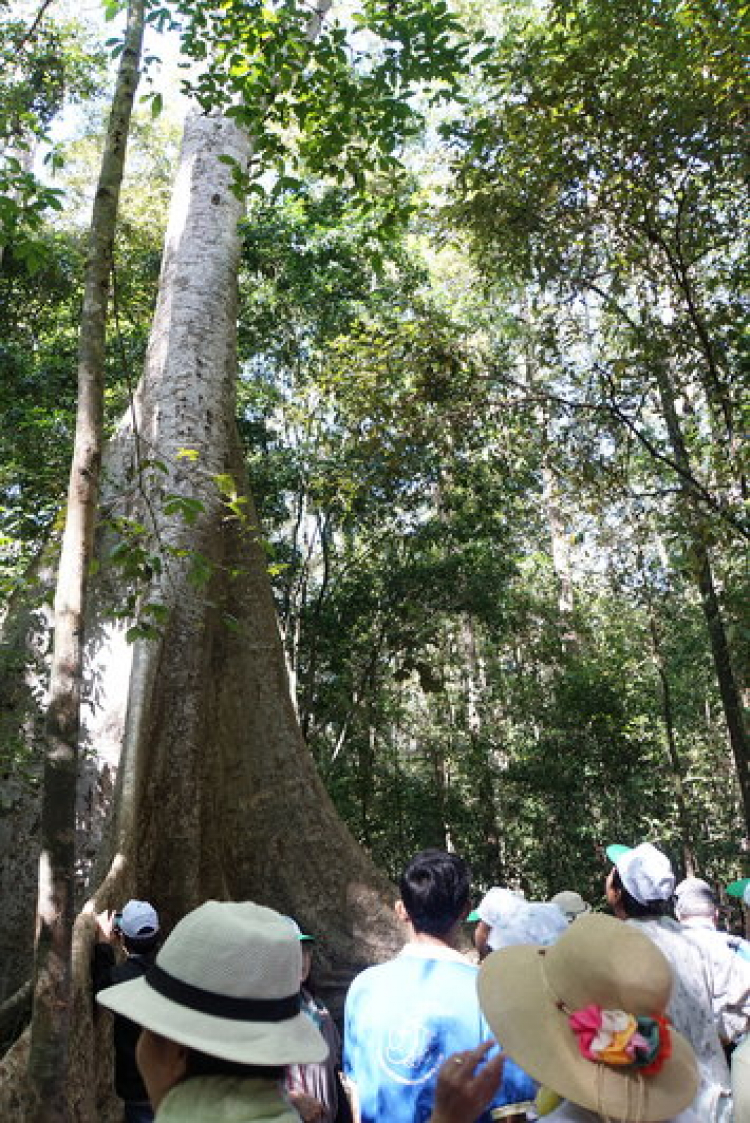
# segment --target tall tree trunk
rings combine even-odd
[[[188,122],[172,204],[157,307],[145,372],[129,413],[106,452],[104,477],[118,516],[135,518],[148,536],[153,576],[140,590],[143,617],[160,620],[153,637],[139,639],[118,675],[110,675],[112,715],[124,712],[116,795],[107,843],[101,850],[96,893],[75,922],[72,951],[74,1012],[71,1048],[79,1064],[71,1069],[66,1101],[57,1096],[54,1111],[82,1121],[105,1118],[91,1064],[95,1041],[107,1041],[107,1034],[94,1034],[89,975],[93,909],[114,905],[135,894],[152,899],[160,911],[165,932],[190,908],[209,897],[252,898],[294,914],[316,934],[324,979],[340,999],[344,984],[359,967],[392,954],[401,940],[392,909],[394,890],[356,843],[335,812],[302,739],[292,702],[260,532],[246,484],[245,466],[235,424],[237,270],[241,211],[223,155],[247,162],[248,140],[231,121],[202,117]],[[15,1076],[26,1043],[0,1069],[0,1118],[18,1117]],[[106,567],[106,547],[95,600],[99,614],[117,580]],[[106,651],[118,648],[116,642],[90,649],[92,679],[105,675]],[[74,746],[66,741],[66,781],[75,775]],[[71,817],[63,859],[70,857]],[[70,893],[59,910],[71,913]],[[316,34],[320,11],[310,24]]]
[[[574,654],[580,645],[574,622],[575,590],[570,544],[570,536],[554,461],[555,441],[550,430],[549,406],[544,401],[544,378],[535,341],[539,312],[536,299],[523,300],[523,310],[529,331],[524,343],[523,354],[525,377],[530,393],[541,397],[542,403],[536,408],[536,419],[541,442],[542,496],[550,540],[552,565],[558,584],[558,607],[560,615],[560,630],[562,647]]]
[[[206,897],[251,897],[295,914],[318,934],[327,959],[350,968],[385,954],[394,947],[390,886],[376,872],[337,817],[302,740],[290,694],[283,651],[257,521],[245,484],[245,470],[234,419],[236,367],[236,284],[242,207],[231,187],[231,174],[221,155],[245,162],[249,150],[245,135],[226,119],[193,117],[187,123],[164,257],[160,291],[144,378],[136,398],[136,431],[124,426],[116,439],[121,454],[138,446],[159,458],[161,468],[148,470],[148,506],[136,505],[133,513],[150,522],[164,558],[162,572],[148,591],[148,601],[160,603],[165,621],[158,637],[136,641],[119,786],[118,819],[111,850],[112,869],[129,891],[152,896],[168,927]],[[166,516],[176,497],[201,505],[193,522]],[[222,490],[231,476],[245,519],[232,515]]]
[[[71,1016],[71,938],[74,910],[75,810],[86,588],[92,558],[102,444],[105,333],[115,228],[131,112],[138,81],[143,30],[144,0],[132,0],[128,9],[128,21],[91,222],[78,357],[78,396],[75,440],[55,604],[54,641],[47,723],[47,742],[44,767],[32,1030],[29,1073],[37,1099],[36,1120],[62,1120],[68,1118],[64,1090]]]
[[[733,663],[726,630],[716,589],[710,555],[701,530],[701,513],[688,483],[692,476],[689,456],[682,432],[677,411],[673,386],[667,369],[659,364],[656,369],[659,395],[675,462],[681,470],[680,483],[686,515],[686,532],[708,635],[730,743],[734,759],[743,808],[747,834],[750,838],[750,752],[740,690]]]
[[[120,904],[132,894],[154,901],[167,931],[185,912],[209,897],[257,900],[297,916],[304,927],[316,933],[324,986],[336,1007],[354,970],[393,953],[401,939],[392,909],[395,891],[355,842],[335,812],[302,739],[289,692],[285,660],[257,521],[245,483],[245,467],[234,418],[236,365],[236,290],[241,204],[232,190],[230,169],[219,157],[247,158],[247,139],[231,121],[196,116],[187,123],[163,260],[160,290],[145,372],[129,414],[105,453],[106,503],[150,530],[154,577],[140,592],[143,605],[159,605],[160,628],[152,638],[138,639],[113,684],[108,710],[125,713],[114,810],[106,846],[101,849],[96,895],[75,921],[73,949],[75,993],[74,1050],[78,1063],[67,1090],[72,1117],[84,1123],[105,1118],[92,1066],[95,1042],[107,1041],[106,1033],[94,1033],[90,992],[91,910]],[[108,584],[117,589],[105,563],[96,577],[96,610],[103,615]],[[14,1090],[10,1081],[0,1088],[0,1118],[12,1118]],[[92,677],[102,678],[111,644],[93,649]],[[226,491],[230,477],[236,493],[232,513]]]

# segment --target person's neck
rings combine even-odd
[[[695,915],[681,918],[681,923],[688,927],[699,927],[716,930],[716,924],[713,917],[705,915]]]
[[[442,936],[437,936],[423,932],[418,932],[410,922],[408,926],[409,938],[409,942],[424,945],[430,945],[458,950],[458,926],[455,926]]]

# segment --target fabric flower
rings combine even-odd
[[[635,1065],[645,1075],[657,1072],[671,1053],[671,1041],[666,1018],[637,1017],[618,1010],[604,1010],[593,1003],[569,1015],[569,1023],[577,1037],[580,1051],[586,1059],[615,1066]]]
[[[644,1057],[645,1062],[640,1069],[642,1075],[652,1075],[659,1072],[672,1053],[672,1046],[669,1020],[665,1016],[658,1015],[655,1019],[639,1018],[639,1022],[650,1022],[652,1029],[652,1036],[656,1036],[656,1049],[652,1051],[648,1057]]]

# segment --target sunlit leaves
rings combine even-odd
[[[101,75],[101,52],[87,43],[80,29],[72,22],[53,23],[48,19],[33,27],[21,18],[8,18],[5,5],[0,6],[0,251],[12,242],[17,259],[24,259],[31,272],[39,269],[44,249],[38,230],[50,210],[60,210],[61,193],[40,180],[32,168],[35,145],[47,139],[49,124],[65,103],[90,96],[95,92]]]
[[[466,222],[486,273],[528,286],[526,303],[535,309],[536,354],[566,391],[574,416],[586,407],[603,422],[608,409],[615,424],[604,440],[615,442],[632,464],[632,439],[651,455],[658,475],[674,460],[656,372],[667,364],[697,480],[693,490],[712,518],[723,507],[735,529],[744,517],[737,503],[746,469],[731,436],[738,429],[741,392],[738,325],[742,320],[742,291],[736,263],[743,258],[744,150],[738,111],[746,81],[715,46],[736,23],[738,4],[696,6],[677,3],[581,3],[559,0],[544,21],[527,20],[508,33],[487,71],[491,84],[477,109],[452,130],[457,174],[453,218]]]
[[[400,148],[424,125],[415,95],[427,91],[433,100],[455,95],[469,59],[469,42],[443,0],[409,0],[396,6],[379,2],[364,4],[352,14],[350,28],[328,14],[318,34],[311,34],[314,19],[309,8],[292,0],[272,5],[256,2],[248,4],[226,4],[218,14],[201,5],[184,5],[186,52],[195,60],[209,63],[188,85],[205,109],[220,108],[238,120],[253,138],[256,168],[266,173],[273,166],[279,175],[296,179],[299,167],[355,185],[365,200],[365,184],[372,176],[398,175]]]

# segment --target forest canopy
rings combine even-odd
[[[570,886],[599,901],[606,843],[658,839],[682,868],[721,880],[742,874],[750,811],[746,703],[749,654],[746,324],[746,5],[740,0],[565,0],[449,6],[442,0],[321,8],[321,30],[312,37],[307,7],[280,1],[274,4],[147,4],[146,76],[134,118],[114,248],[106,339],[103,420],[109,438],[131,408],[147,352],[180,126],[176,87],[160,76],[156,59],[180,47],[184,89],[199,113],[226,116],[250,139],[250,158],[232,163],[234,189],[242,198],[235,414],[302,736],[341,819],[389,877],[425,845],[452,846],[470,859],[477,885],[511,884],[542,898]],[[0,4],[0,381],[1,596],[8,621],[30,591],[62,525],[77,403],[76,350],[87,252],[81,215],[95,179],[108,91],[121,48],[121,4],[105,3],[106,25],[6,1]],[[96,516],[103,547],[93,566],[115,592],[108,612],[127,623],[131,642],[157,642],[165,621],[145,586],[167,564],[152,526],[101,503]],[[3,726],[2,763],[11,808],[17,782],[39,785],[37,747]],[[195,546],[189,582],[208,601],[217,563]],[[189,526],[205,500],[174,491],[162,514]],[[226,519],[243,516],[243,498],[227,472],[214,476]],[[162,473],[159,447],[144,456],[145,488]]]

